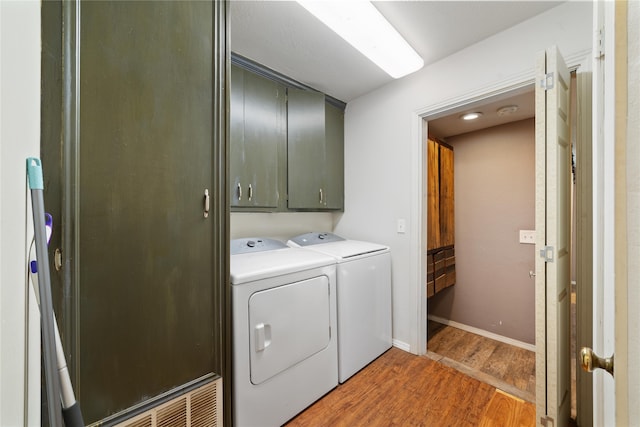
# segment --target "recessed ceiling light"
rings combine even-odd
[[[471,112],[462,115],[459,117],[463,120],[470,121],[468,120],[473,120],[477,119],[483,115],[481,112]]]
[[[510,105],[499,108],[497,111],[497,115],[500,116],[504,116],[508,115],[513,114],[517,111],[519,107],[516,105]]]
[[[370,1],[338,1],[298,0],[299,4],[339,35],[393,78],[399,78],[414,72],[418,70],[424,66],[424,61],[408,43],[384,17]]]

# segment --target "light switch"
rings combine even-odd
[[[397,233],[402,234],[404,234],[406,231],[406,223],[405,219],[398,219],[397,224]]]
[[[519,243],[526,244],[535,244],[535,230],[520,230],[519,233]]]

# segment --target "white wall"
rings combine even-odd
[[[247,237],[267,237],[281,240],[285,242],[292,237],[309,232],[316,231],[333,231],[336,216],[341,215],[337,213],[315,212],[292,212],[266,213],[232,212],[230,216],[230,235],[232,239]]]
[[[555,43],[565,56],[584,56],[591,47],[592,37],[592,4],[588,2],[567,2],[551,10],[465,49],[414,74],[394,82],[349,103],[345,115],[345,212],[336,224],[336,232],[347,237],[374,241],[390,245],[392,252],[393,297],[393,334],[396,345],[410,347],[412,352],[419,352],[417,328],[419,311],[415,295],[420,285],[417,270],[421,267],[415,256],[419,248],[419,203],[415,203],[416,198],[424,197],[421,185],[415,182],[421,178],[420,159],[414,159],[416,135],[413,124],[417,111],[467,95],[487,92],[509,79],[532,79],[536,53]],[[396,233],[396,221],[401,218],[407,220],[407,233],[401,234]]]
[[[529,271],[535,270],[534,245],[519,243],[519,230],[533,230],[535,225],[535,119],[531,118],[447,138],[445,142],[454,148],[455,246],[456,284],[439,292],[428,300],[428,314],[534,346],[535,342],[535,281],[529,275]]]
[[[26,236],[32,236],[30,209],[27,205],[26,174],[26,157],[39,156],[40,109],[40,1],[0,1],[0,40],[1,50],[0,71],[0,195],[0,336],[0,426],[40,425],[40,358],[39,315],[32,305],[29,320],[30,325],[29,354],[28,420],[24,420],[25,368],[25,310]],[[34,301],[34,293],[30,291],[30,302]]]

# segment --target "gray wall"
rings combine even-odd
[[[535,158],[534,119],[529,119],[449,138],[446,142],[454,147],[455,166],[455,216],[456,284],[428,300],[429,314],[530,344],[535,344],[535,309],[534,280],[527,275],[534,267],[534,245],[519,244],[519,229],[533,230],[535,226]]]

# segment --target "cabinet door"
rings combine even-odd
[[[277,207],[279,199],[278,184],[278,171],[286,166],[285,162],[280,162],[280,149],[284,150],[286,142],[285,113],[285,91],[284,87],[273,81],[245,71],[244,82],[244,151],[245,157],[244,184],[246,205],[256,207]]]
[[[222,318],[218,296],[225,283],[223,250],[227,236],[216,232],[224,227],[224,211],[214,208],[223,205],[224,191],[218,191],[217,172],[224,164],[224,132],[215,125],[224,119],[215,85],[221,78],[214,65],[223,54],[216,49],[225,43],[212,38],[215,2],[83,2],[77,20],[71,19],[72,25],[79,25],[78,46],[67,51],[65,60],[78,61],[78,91],[65,79],[63,94],[79,111],[63,116],[79,134],[71,134],[71,147],[65,150],[65,163],[74,164],[66,178],[72,207],[64,223],[72,237],[64,264],[73,303],[60,325],[70,324],[64,345],[70,342],[73,380],[86,424],[98,423],[118,411],[149,403],[149,399],[166,394],[211,374],[223,363],[215,361],[224,353],[218,320]],[[210,215],[204,216],[204,189],[213,194]],[[65,14],[76,6],[64,3]]]
[[[440,247],[440,217],[439,206],[440,200],[439,177],[439,144],[430,139],[427,142],[427,233],[427,250],[432,250]]]
[[[244,70],[232,65],[231,70],[230,97],[230,149],[229,153],[230,169],[229,190],[231,206],[242,206],[242,189],[241,187],[246,180],[244,176],[246,168],[245,160],[246,152],[244,134]]]
[[[326,189],[325,180],[326,174],[325,123],[325,103],[324,94],[288,88],[288,207],[292,209],[322,209],[326,207],[326,200],[325,195]]]
[[[325,121],[326,171],[326,209],[340,210],[344,209],[344,110],[327,103],[325,106]]]
[[[275,82],[233,66],[232,73],[231,117],[231,206],[239,207],[277,208],[280,196],[279,185],[279,172],[286,164],[281,160],[286,142],[285,129],[285,92],[284,87]]]
[[[454,231],[454,162],[453,149],[440,144],[440,202],[439,211],[440,219],[439,223],[440,231],[440,246],[449,246],[454,245],[455,240]]]

